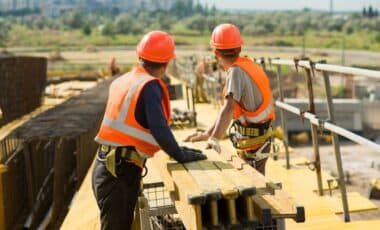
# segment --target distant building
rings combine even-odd
[[[3,12],[10,11],[25,9],[33,9],[40,8],[41,0],[0,0],[0,11],[5,11]]]
[[[17,10],[24,9],[40,9],[42,14],[49,17],[56,17],[69,10],[76,9],[82,9],[87,11],[91,11],[105,9],[109,10],[113,8],[117,8],[121,11],[146,10],[150,11],[159,10],[169,10],[177,0],[0,0],[0,11],[4,12]],[[192,1],[190,0],[179,0],[182,1]]]

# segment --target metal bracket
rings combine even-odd
[[[276,190],[281,190],[282,188],[282,183],[280,182],[281,183],[266,182],[266,187],[262,188],[256,188],[256,194],[263,195],[274,195]]]
[[[315,162],[303,162],[305,163],[300,163],[295,165],[302,166],[307,166],[311,171],[315,171],[316,166],[315,168]],[[311,167],[312,166],[314,167]]]
[[[300,60],[299,58],[295,58],[293,59],[295,64],[295,68],[298,74],[299,71],[298,66],[299,68],[299,64],[298,64]]]
[[[324,126],[325,120],[319,119],[318,122],[318,132],[320,137],[324,136],[323,135]]]
[[[305,119],[304,115],[306,112],[310,112],[310,110],[301,110],[300,113],[300,117],[303,124],[304,124]]]
[[[309,60],[309,63],[312,76],[313,77],[315,78],[315,63],[311,60]]]
[[[339,180],[338,180],[334,178],[335,179],[328,179],[327,182],[329,191],[329,195],[332,196],[332,192],[333,190],[332,185],[335,181],[339,187]]]

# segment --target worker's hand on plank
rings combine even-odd
[[[189,148],[187,147],[181,147],[182,154],[182,158],[178,160],[176,160],[180,163],[185,163],[195,161],[203,160],[207,159],[207,156],[203,154],[201,150]]]
[[[207,149],[211,149],[211,148],[215,150],[217,153],[221,153],[221,147],[219,143],[219,140],[218,139],[214,137],[210,137],[207,142],[206,150]]]
[[[204,131],[205,132],[200,132],[198,131],[190,135],[184,139],[184,142],[197,142],[204,141],[208,140],[209,136],[208,132]]]

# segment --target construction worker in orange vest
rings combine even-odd
[[[120,74],[120,69],[117,65],[116,62],[116,58],[114,57],[112,57],[109,64],[109,72],[110,76],[114,76]]]
[[[186,141],[207,141],[209,148],[213,148],[220,153],[221,149],[218,139],[222,139],[232,120],[234,120],[229,130],[229,136],[240,157],[241,157],[260,172],[265,175],[265,164],[270,151],[271,141],[273,132],[272,127],[272,122],[275,117],[275,111],[269,81],[264,71],[255,63],[250,58],[240,57],[241,48],[244,42],[237,27],[231,24],[221,24],[215,28],[212,34],[210,42],[215,55],[219,58],[224,68],[227,72],[226,83],[224,89],[224,104],[215,122],[207,131],[195,133],[187,137]]]
[[[100,210],[101,229],[131,229],[137,199],[143,170],[147,159],[154,156],[156,152],[162,149],[169,155],[180,163],[207,159],[200,151],[183,147],[179,147],[168,125],[170,121],[170,107],[169,94],[166,86],[161,79],[165,74],[168,62],[175,57],[175,45],[171,36],[161,31],[152,31],[145,35],[137,46],[136,50],[140,63],[129,72],[115,79],[111,84],[105,114],[99,131],[95,139],[100,145],[92,176],[93,191]]]

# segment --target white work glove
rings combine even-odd
[[[219,142],[219,140],[218,139],[214,137],[210,137],[207,142],[207,143],[206,149],[211,149],[211,148],[215,150],[216,152],[220,154],[221,152],[221,148]]]

